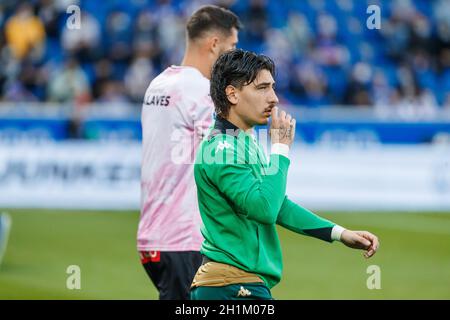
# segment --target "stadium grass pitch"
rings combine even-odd
[[[279,299],[450,299],[450,213],[381,213],[319,213],[324,217],[351,229],[366,229],[378,235],[381,241],[380,251],[371,259],[367,260],[362,257],[362,251],[352,250],[338,243],[329,244],[318,240],[298,235],[279,227],[279,232],[284,258],[284,271],[281,283],[272,290],[274,298]],[[135,247],[135,239],[138,221],[138,212],[85,212],[45,210],[9,210],[12,218],[12,226],[8,248],[3,263],[0,267],[0,299],[157,299],[157,293],[140,264]],[[67,269],[72,264],[81,268],[81,289],[69,290],[65,284],[69,276]],[[381,289],[368,290],[367,279],[372,275],[366,272],[370,265],[379,265],[381,273]]]

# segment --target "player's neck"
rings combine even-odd
[[[237,127],[245,132],[252,132],[253,128],[253,126],[249,125],[238,116],[234,113],[230,112],[227,118],[226,119]]]
[[[190,49],[192,50],[187,50],[185,55],[181,63],[181,66],[187,66],[195,68],[200,71],[200,72],[205,78],[210,79],[211,75],[211,70],[212,66],[209,62],[207,58],[203,55],[197,52],[193,52],[194,50]]]

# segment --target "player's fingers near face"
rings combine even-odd
[[[274,107],[271,111],[271,121],[269,133],[272,138],[275,136],[276,136],[274,131],[275,129],[276,131],[279,126],[278,107]]]
[[[291,121],[292,133],[292,137],[295,137],[296,121],[294,117]]]
[[[290,124],[291,120],[292,120],[292,116],[289,114],[287,114],[285,119],[288,124]]]
[[[279,117],[281,121],[285,121],[286,117],[286,112],[283,110],[282,110],[279,115]]]
[[[278,107],[273,107],[275,108],[272,108],[271,112],[272,122],[277,121],[278,119]]]

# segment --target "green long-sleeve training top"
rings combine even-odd
[[[270,289],[280,281],[282,272],[282,253],[276,229],[277,224],[297,233],[332,242],[331,232],[335,224],[318,216],[288,199],[286,195],[287,174],[290,160],[284,156],[277,154],[271,154],[268,162],[263,150],[252,135],[240,130],[230,122],[218,116],[209,135],[202,143],[197,155],[194,171],[200,212],[203,223],[201,231],[205,239],[200,252],[214,261],[232,265],[248,272],[254,273],[261,277]]]

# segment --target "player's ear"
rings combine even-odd
[[[237,91],[235,87],[231,85],[228,85],[225,90],[225,92],[229,102],[233,105],[236,105],[238,102],[238,95]]]
[[[220,42],[218,37],[216,36],[211,36],[209,40],[209,45],[210,49],[214,54],[215,56],[219,56],[220,50]]]

